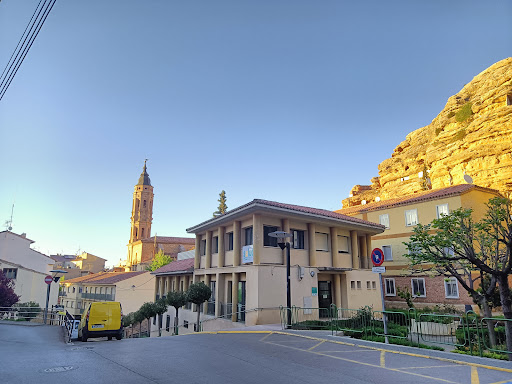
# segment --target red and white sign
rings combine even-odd
[[[375,267],[381,266],[383,264],[384,260],[384,255],[383,251],[379,248],[374,248],[371,254],[371,260]]]
[[[47,275],[44,280],[46,284],[51,284],[53,280],[52,276],[48,275]]]

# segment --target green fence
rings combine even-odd
[[[512,325],[512,320],[501,318],[481,318],[471,310],[465,314],[440,313],[421,313],[414,310],[401,310],[375,311],[370,307],[356,309],[338,308],[332,304],[330,308],[308,308],[292,307],[291,329],[304,330],[330,330],[332,334],[348,336],[355,338],[377,341],[384,341],[395,344],[453,350],[455,352],[506,359],[512,352],[506,348],[506,324]],[[287,329],[287,308],[280,307],[282,328]]]

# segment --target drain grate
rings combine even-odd
[[[73,348],[70,349],[74,351],[77,350],[91,350],[95,348],[93,347],[75,347]]]
[[[77,368],[73,367],[74,366],[60,366],[58,367],[48,368],[43,370],[43,372],[50,373],[55,373],[69,371]]]

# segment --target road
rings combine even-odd
[[[61,330],[57,327],[47,326],[36,326],[32,327],[0,324],[0,382],[5,383],[109,383],[209,383],[216,384],[237,383],[272,383],[289,384],[325,382],[358,384],[363,383],[449,383],[494,384],[512,382],[512,363],[509,369],[488,369],[484,367],[390,352],[376,349],[280,333],[235,333],[197,334],[172,337],[115,340],[93,339],[89,342],[64,343]]]

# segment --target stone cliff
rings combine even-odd
[[[434,189],[465,183],[472,180],[475,185],[496,189],[504,193],[512,192],[512,58],[508,58],[493,65],[478,75],[459,92],[450,98],[441,112],[429,125],[411,132],[395,149],[391,157],[378,165],[379,177],[372,178],[371,185],[357,185],[353,187],[349,198],[343,200],[343,208],[415,193],[430,188]]]

